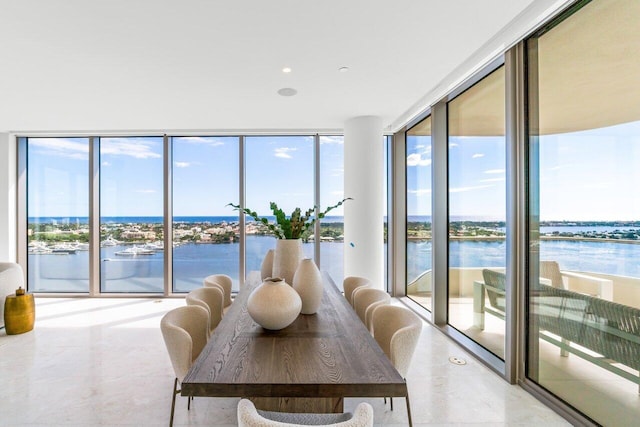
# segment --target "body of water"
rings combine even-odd
[[[540,258],[544,260],[557,260],[563,269],[635,277],[640,277],[640,245],[623,243],[603,239],[602,241],[558,240],[540,242]],[[122,257],[115,254],[131,245],[120,245],[101,248],[101,292],[164,292],[164,251],[159,251],[152,255],[142,255],[134,257]],[[239,274],[239,244],[206,244],[188,243],[173,248],[174,291],[186,292],[201,285],[203,278],[211,274],[227,274],[233,278],[237,290]],[[29,289],[36,291],[87,292],[89,285],[89,259],[87,251],[66,255],[29,255]],[[504,241],[468,240],[451,240],[449,258],[451,267],[503,267],[505,263],[506,246]],[[407,246],[407,275],[410,280],[431,268],[432,246],[430,241],[408,241]],[[321,242],[321,268],[328,271],[339,285],[343,278],[343,242]],[[275,237],[248,235],[246,241],[246,271],[258,270],[263,257],[267,250],[275,247]],[[612,231],[617,227],[600,226],[594,227],[562,226],[558,227],[542,227],[541,232],[566,231],[580,232],[591,231],[601,232]],[[236,222],[237,216],[222,217],[174,217],[175,222],[202,223]],[[102,220],[113,224],[162,222],[161,217],[110,217]],[[57,218],[37,218],[32,222],[47,223],[80,223],[87,218]],[[314,243],[307,243],[302,245],[306,256],[313,257]],[[329,222],[343,222],[343,217],[330,217]]]

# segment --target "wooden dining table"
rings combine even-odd
[[[254,273],[240,291],[201,353],[182,382],[181,392],[182,396],[242,397],[251,399],[258,409],[291,412],[342,412],[344,397],[407,397],[407,385],[329,276],[323,272],[324,293],[321,306],[315,315],[300,315],[290,326],[278,331],[265,330],[250,318],[247,309],[247,301],[250,294],[261,282],[259,276]]]

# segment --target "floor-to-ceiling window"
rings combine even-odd
[[[427,309],[431,311],[432,283],[432,232],[431,228],[432,200],[432,171],[431,116],[428,116],[406,132],[406,210],[407,214],[406,223],[407,236],[406,243],[406,262],[407,294]]]
[[[505,337],[505,282],[506,251],[505,232],[506,204],[505,169],[506,154],[505,147],[505,74],[503,65],[450,101],[447,106],[448,128],[449,265],[448,278],[448,323],[498,356],[504,359]]]
[[[88,225],[89,203],[89,138],[27,138],[27,184],[29,189],[27,197],[27,216],[28,264],[27,280],[29,291],[36,292],[89,292],[89,229]]]
[[[289,216],[297,207],[301,209],[303,213],[314,206],[314,136],[252,136],[245,139],[245,169],[246,207],[256,212],[259,216],[274,219],[273,213],[269,208],[272,201]],[[275,248],[275,239],[262,224],[254,221],[247,215],[246,232],[246,271],[259,270],[264,256],[269,249]],[[310,229],[302,236],[305,257],[314,258],[314,244],[309,238],[314,230]]]
[[[344,198],[344,136],[319,136],[320,168],[320,204],[321,210],[334,205]],[[320,260],[323,270],[327,271],[337,285],[341,287],[344,276],[343,265],[344,223],[344,216],[343,207],[341,206],[328,214],[320,223]]]
[[[238,290],[239,278],[239,214],[228,206],[229,203],[238,204],[239,190],[239,137],[200,137],[171,137],[172,154],[173,248],[173,292],[186,292],[201,286],[205,277],[212,274],[225,274],[231,277],[234,283],[234,290]]]
[[[107,293],[164,293],[164,271],[163,218],[164,214],[163,193],[163,137],[110,137],[100,139],[100,263],[101,276],[100,291]]]
[[[529,176],[530,188],[527,370],[527,377],[597,422],[609,426],[637,425],[640,412],[638,397],[640,358],[640,196],[640,34],[640,2],[619,0],[595,0],[544,29],[527,41],[529,104]]]
[[[244,173],[245,206],[274,221],[269,205],[272,200],[289,215],[297,206],[304,210],[313,208],[318,197],[321,211],[345,198],[343,191],[344,156],[342,136],[252,136],[243,138],[235,136],[176,136],[166,137],[21,138],[27,175],[25,190],[27,229],[29,289],[38,292],[89,292],[93,287],[90,276],[89,241],[92,227],[89,220],[92,205],[98,220],[95,231],[99,236],[99,281],[95,287],[97,293],[165,293],[165,279],[170,282],[168,292],[183,293],[199,286],[206,275],[221,273],[232,276],[235,291],[243,278],[240,269],[240,215],[230,204],[239,204],[242,191],[239,184]],[[305,256],[314,258],[314,242],[318,243],[322,254],[320,267],[328,272],[340,286],[343,276],[343,210],[340,206],[322,221],[318,238],[313,227],[302,237]],[[246,271],[258,270],[267,250],[275,246],[275,239],[263,225],[246,216]],[[165,248],[165,209],[172,214],[170,248]],[[165,266],[165,253],[172,250],[172,266]],[[319,155],[317,172],[314,166],[316,148]],[[171,191],[169,198],[165,199],[165,182]],[[321,192],[316,194],[316,179]],[[91,155],[90,146],[97,150]]]

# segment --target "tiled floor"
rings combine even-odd
[[[182,299],[87,299],[37,298],[37,325],[33,332],[9,337],[0,329],[0,426],[108,425],[163,426],[168,424],[173,374],[159,328],[160,317],[169,309],[185,304]],[[510,385],[478,362],[445,336],[425,323],[418,349],[413,360],[408,379],[415,426],[428,425],[450,426],[457,425],[495,426],[563,426],[569,424],[519,387]],[[232,426],[236,424],[236,399],[196,398],[188,412],[185,398],[179,397],[176,406],[175,425],[201,425]],[[379,399],[369,399],[375,410],[375,425],[406,426],[406,412],[403,402],[396,400],[393,411]],[[462,366],[453,365],[447,360],[451,356],[461,357],[468,362]],[[345,410],[352,410],[360,399],[345,399]]]

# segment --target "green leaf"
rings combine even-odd
[[[245,214],[250,216],[256,221],[266,225],[268,230],[275,236],[280,239],[294,239],[301,238],[317,220],[325,217],[327,213],[343,204],[346,200],[352,200],[352,198],[346,198],[336,204],[327,208],[322,212],[318,212],[319,208],[316,206],[307,210],[303,214],[299,207],[295,208],[289,217],[282,211],[275,202],[270,202],[270,208],[276,219],[274,224],[269,222],[267,218],[259,217],[257,213],[247,208],[243,208],[239,205],[234,205],[232,202],[226,205],[231,206],[236,210],[242,211]]]

